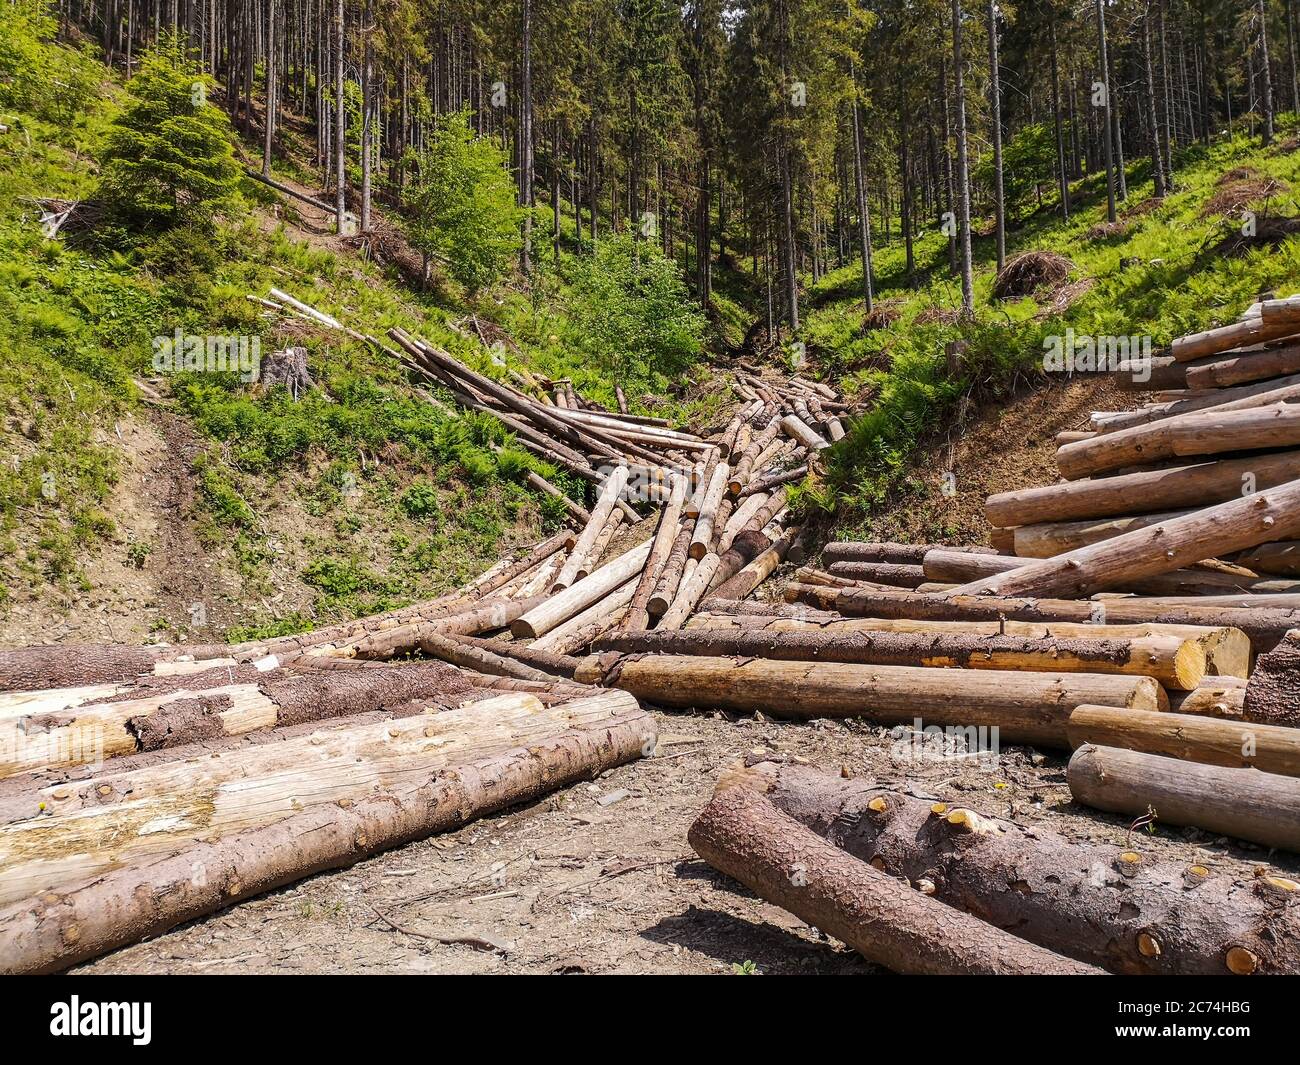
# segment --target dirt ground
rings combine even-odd
[[[346,870],[319,875],[80,967],[85,973],[731,973],[748,961],[762,974],[880,972],[846,948],[717,873],[693,855],[685,837],[723,768],[758,748],[808,760],[819,767],[889,783],[917,797],[958,801],[979,810],[1026,822],[1041,821],[1073,838],[1101,842],[1249,876],[1261,862],[1300,875],[1300,860],[1234,844],[1193,829],[1131,830],[1125,821],[1071,805],[1062,759],[1026,748],[1007,748],[986,763],[967,758],[920,761],[888,730],[854,722],[789,723],[756,717],[661,713],[659,753],[457,831],[378,856]]]

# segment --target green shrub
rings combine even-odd
[[[427,520],[437,515],[440,510],[440,501],[438,492],[434,485],[426,481],[418,480],[411,484],[399,498],[399,505],[408,516],[416,520]]]
[[[49,0],[9,0],[0,6],[0,106],[28,112],[49,122],[70,123],[90,107],[97,94],[102,72],[92,56],[53,44],[57,31],[57,22],[49,13]]]

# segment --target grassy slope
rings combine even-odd
[[[918,445],[930,438],[967,394],[986,402],[1004,399],[1020,383],[1041,373],[1044,338],[1073,328],[1078,335],[1151,336],[1156,347],[1176,336],[1231,319],[1264,290],[1300,290],[1300,237],[1292,236],[1279,247],[1258,247],[1236,255],[1217,254],[1218,242],[1239,232],[1240,218],[1206,214],[1203,206],[1229,171],[1244,166],[1285,182],[1284,189],[1300,189],[1300,161],[1291,132],[1266,151],[1243,136],[1186,151],[1177,160],[1177,191],[1159,203],[1146,203],[1153,191],[1146,160],[1130,167],[1128,202],[1119,206],[1124,232],[1108,237],[1089,232],[1105,219],[1104,187],[1098,174],[1075,186],[1075,211],[1066,225],[1049,204],[1008,232],[1008,254],[1040,248],[1065,254],[1077,265],[1071,280],[1091,279],[1094,286],[1063,313],[1053,313],[1033,300],[993,301],[993,246],[988,237],[975,241],[977,322],[967,326],[919,323],[916,318],[928,309],[960,306],[960,285],[947,271],[946,240],[934,229],[917,241],[918,289],[905,288],[903,246],[896,240],[880,250],[876,259],[880,298],[894,305],[900,317],[885,329],[862,331],[862,301],[855,295],[861,272],[847,265],[812,287],[804,337],[823,375],[841,379],[846,390],[873,396],[869,412],[834,454],[825,482],[805,486],[802,498],[811,508],[835,512],[834,521],[846,535],[865,522],[874,506],[897,502],[909,492],[931,489],[908,464]],[[946,374],[945,342],[960,338],[969,342],[966,372],[954,379]],[[1284,190],[1266,206],[1273,214],[1296,215],[1295,194]]]

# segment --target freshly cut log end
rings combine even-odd
[[[935,974],[1092,974],[1097,969],[1043,949],[969,915],[950,908],[830,844],[781,811],[761,795],[745,787],[724,787],[717,791],[688,833],[689,843],[706,862],[768,900],[852,947],[868,960],[900,973]]]

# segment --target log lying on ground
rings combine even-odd
[[[1131,816],[1143,816],[1153,809],[1158,823],[1194,827],[1271,847],[1300,851],[1300,779],[1248,769],[1206,765],[1149,754],[1087,744],[1073,754],[1066,773],[1073,800],[1100,810]]]
[[[737,604],[708,599],[702,606],[709,608],[691,618],[686,631],[751,632],[773,635],[805,632],[835,634],[866,633],[928,635],[935,638],[1008,636],[1039,640],[1126,641],[1152,639],[1195,642],[1211,679],[1218,676],[1240,677],[1249,671],[1251,649],[1248,637],[1238,629],[1169,624],[1096,625],[1067,622],[1035,623],[1003,620],[991,621],[957,621],[868,618],[847,618],[842,615],[773,603]],[[735,613],[713,609],[727,606],[740,611]]]
[[[1220,389],[1300,372],[1300,344],[1292,343],[1255,351],[1232,353],[1209,360],[1204,364],[1186,366],[1186,379],[1187,387],[1199,389],[1205,388]]]
[[[690,615],[707,591],[708,586],[720,563],[720,556],[711,552],[700,560],[688,559],[688,567],[684,572],[675,598],[658,621],[657,629],[666,631],[678,628]]]
[[[933,885],[935,899],[1011,930],[1025,939],[1120,973],[1204,975],[1243,971],[1273,974],[1300,974],[1300,905],[1300,885],[1280,876],[1257,876],[1252,882],[1226,872],[1116,846],[1082,843],[1062,836],[1039,820],[1024,824],[1002,820],[965,807],[919,799],[862,778],[848,780],[793,763],[759,762],[738,778],[820,836],[864,862],[873,863],[887,875]]]
[[[930,724],[963,728],[997,727],[1003,741],[1061,748],[1066,745],[1066,720],[1074,707],[1087,703],[1164,710],[1168,704],[1163,688],[1151,678],[1109,675],[937,669],[910,667],[672,655],[639,656],[610,653],[585,658],[574,675],[577,682],[619,687],[647,701],[668,707],[725,709],[799,718],[862,716],[881,724],[911,724],[919,718]]]
[[[1096,970],[1036,946],[969,915],[958,913],[826,842],[752,790],[736,786],[720,788],[688,832],[689,843],[710,865],[824,932],[842,940],[868,960],[900,973],[937,974],[1085,974]]]
[[[1300,331],[1300,315],[1289,312],[1277,316],[1271,320],[1253,318],[1182,337],[1173,341],[1169,353],[1178,362],[1187,362],[1202,356],[1215,354],[1243,346],[1271,341],[1290,336]]]
[[[533,639],[544,635],[553,628],[575,616],[621,586],[643,569],[651,547],[651,540],[646,540],[578,582],[546,599],[518,617],[510,623],[511,632],[516,638]]]
[[[688,558],[689,547],[691,543],[692,529],[689,525],[684,525],[679,530],[651,595],[647,603],[647,609],[650,615],[658,618],[667,610],[676,596]]]
[[[499,654],[490,648],[461,643],[457,637],[450,637],[435,633],[427,633],[420,640],[420,648],[426,655],[448,663],[485,674],[529,680],[548,681],[554,679],[550,674],[520,661]]]
[[[1100,706],[1083,705],[1075,709],[1068,720],[1067,733],[1071,745],[1077,747],[1087,744],[1131,750],[1194,762],[1234,768],[1254,768],[1263,772],[1295,777],[1300,775],[1300,729],[1234,721],[1204,716],[1168,712],[1164,713]]]
[[[176,688],[160,693],[87,704],[66,711],[0,719],[0,779],[21,772],[86,764],[142,751],[159,750],[276,727],[399,708],[415,700],[436,704],[472,690],[464,675],[439,663],[406,664],[372,672],[292,675],[281,670],[266,674],[256,683],[238,683],[198,689]]]
[[[1116,518],[1063,522],[1049,522],[1019,527],[1013,530],[1013,553],[1019,557],[1046,558],[1084,546],[1103,541],[1136,529],[1148,527],[1186,514],[1186,509],[1152,514],[1130,515]]]
[[[647,628],[650,621],[649,601],[668,562],[679,532],[684,531],[679,528],[688,484],[685,477],[673,475],[670,498],[666,506],[660,511],[659,520],[644,567],[629,605],[628,612],[623,624],[626,629],[639,630]]]
[[[1281,453],[1218,461],[1183,467],[1124,474],[1092,480],[1080,480],[996,494],[986,499],[985,514],[991,524],[1001,527],[1015,527],[1039,523],[1090,519],[1202,507],[1241,497],[1245,485],[1261,491],[1300,478],[1300,450]]]
[[[1283,726],[1300,727],[1300,629],[1289,632],[1273,649],[1259,657],[1244,693],[1243,712],[1247,720],[1266,722]]]
[[[837,561],[830,564],[830,573],[835,576],[850,579],[907,588],[914,588],[932,578],[918,565],[889,563]]]
[[[1200,510],[1147,528],[1133,530],[1097,544],[1089,545],[1049,559],[1035,560],[1009,572],[988,577],[959,587],[954,594],[1019,596],[1032,595],[1069,597],[1124,585],[1139,578],[1165,573],[1206,559],[1300,533],[1300,479],[1273,488]]]
[[[753,592],[794,550],[801,533],[800,526],[793,526],[784,530],[760,553],[731,576],[712,587],[711,594],[720,598],[732,598],[741,599]]]
[[[1276,402],[1296,402],[1300,394],[1300,373],[1224,389],[1189,392],[1182,398],[1147,405],[1136,410],[1123,412],[1098,412],[1093,415],[1093,422],[1100,437],[1200,412],[1223,412],[1263,406]]]
[[[696,629],[686,631],[627,633],[602,638],[593,645],[593,651],[763,658],[781,660],[1059,673],[1093,673],[1152,677],[1169,689],[1193,690],[1205,675],[1205,652],[1199,643],[1175,637],[1148,636],[1125,639],[1031,638],[1007,635],[797,632],[793,633],[737,632]]]
[[[36,795],[45,809],[0,826],[0,861],[6,873],[0,880],[0,902],[7,903],[46,891],[60,892],[108,870],[152,856],[186,851],[197,839],[212,840],[271,824],[318,805],[331,807],[368,798],[402,780],[428,779],[457,766],[557,735],[575,727],[604,727],[627,719],[639,722],[643,739],[654,730],[623,693],[603,693],[547,708],[532,694],[518,693],[472,703],[462,708],[347,727],[324,728],[313,734],[183,761],[165,762],[123,773],[104,773],[86,780],[42,788]]]
[[[817,586],[789,585],[784,593],[788,603],[799,603],[852,616],[894,619],[911,618],[922,620],[1012,620],[1043,623],[1058,621],[1098,624],[1172,624],[1241,629],[1250,639],[1253,651],[1258,654],[1273,649],[1289,630],[1300,626],[1300,610],[1226,607],[1215,604],[1171,605],[1128,598],[1092,601],[974,596],[930,595],[912,592],[822,588]]]
[[[473,734],[453,758],[419,772],[399,772],[356,791],[354,800],[342,795],[269,824],[218,837],[207,836],[166,853],[106,869],[94,878],[49,891],[33,890],[28,899],[0,910],[0,970],[11,972],[53,972],[323,870],[347,866],[370,855],[445,831],[497,810],[528,801],[641,756],[655,745],[655,721],[628,697],[608,702],[608,694],[546,710],[532,696],[513,696],[490,703],[530,703],[520,729],[528,738],[512,742],[497,726],[488,702],[444,715]],[[319,764],[321,747],[311,745],[300,757]]]
[[[1226,675],[1221,677],[1207,677],[1194,690],[1183,693],[1170,693],[1171,710],[1183,714],[1238,720],[1245,720],[1244,706],[1247,683],[1243,676]]]
[[[1237,557],[1236,564],[1256,572],[1285,576],[1300,577],[1300,541],[1293,540],[1270,543],[1259,546]]]
[[[611,513],[621,497],[629,476],[627,466],[619,466],[608,476],[603,485],[596,505],[571,551],[569,558],[553,585],[556,590],[567,588],[577,580],[580,568],[590,570],[595,560],[592,556],[593,549],[610,520]]]
[[[828,543],[823,547],[821,555],[824,564],[830,566],[836,563],[882,563],[900,565],[921,565],[927,552],[939,546],[934,544],[905,544],[890,542],[851,542],[836,541]],[[965,546],[948,549],[965,552],[997,554],[992,547]]]
[[[142,675],[165,671],[164,667],[171,665],[178,671],[198,671],[216,664],[234,664],[231,649],[223,645],[148,647],[129,647],[100,644],[52,644],[31,646],[0,651],[0,689],[28,691],[89,685],[128,683]]]

